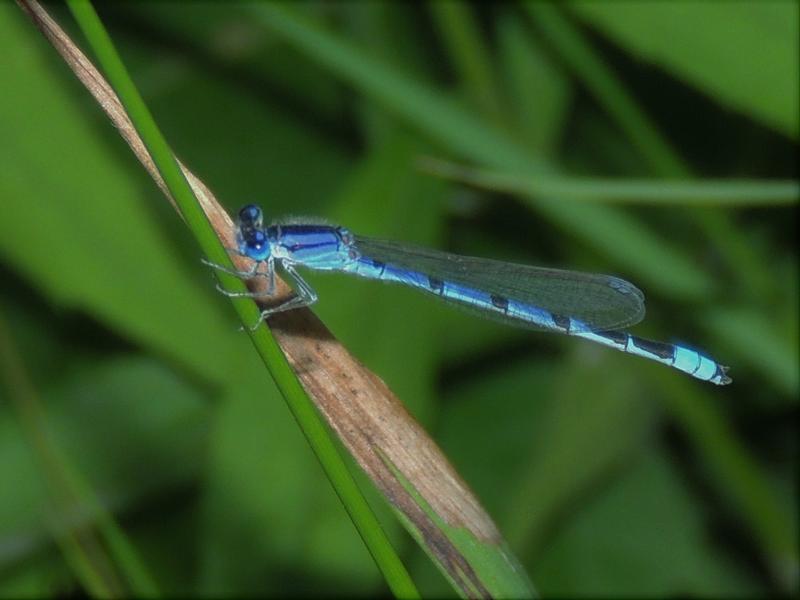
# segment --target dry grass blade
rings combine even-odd
[[[462,594],[468,596],[492,596],[509,589],[508,583],[499,587],[487,581],[501,576],[499,571],[513,572],[518,581],[517,593],[531,593],[524,575],[508,552],[496,527],[440,450],[379,377],[369,371],[343,348],[310,310],[300,309],[270,317],[269,325],[294,371],[321,413],[352,455],[388,500],[402,515],[410,530]],[[152,160],[115,93],[95,67],[38,3],[32,0],[17,0],[106,113],[139,160],[165,195],[175,206]],[[181,164],[182,169],[218,236],[226,247],[235,247],[233,222],[212,193],[194,174]],[[480,552],[467,555],[458,539],[463,535],[482,547]],[[492,564],[490,577],[478,557],[492,551],[496,554],[485,562]],[[291,293],[287,284],[279,281],[277,301]],[[237,268],[246,269],[247,258],[234,257]],[[252,286],[265,285],[261,282],[247,282]]]

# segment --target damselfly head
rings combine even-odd
[[[261,229],[263,222],[263,213],[260,207],[252,203],[241,208],[238,214],[238,225],[240,229]]]

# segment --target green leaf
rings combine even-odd
[[[496,82],[495,71],[489,50],[481,34],[479,24],[475,17],[472,6],[459,0],[439,0],[428,5],[433,21],[451,61],[456,69],[462,86],[473,106],[489,120],[500,126],[508,125],[506,115]]]
[[[800,362],[797,330],[788,329],[782,324],[779,331],[774,320],[766,315],[759,314],[748,308],[720,308],[706,313],[703,323],[720,339],[720,343],[730,348],[730,362],[736,360],[743,365],[747,365],[752,369],[761,373],[763,377],[788,397],[796,400],[800,386],[800,375],[797,366]]]
[[[765,562],[776,582],[784,589],[796,587],[798,579],[798,552],[797,539],[790,533],[791,528],[787,526],[793,513],[793,503],[780,494],[769,473],[760,467],[759,460],[736,434],[730,419],[722,413],[722,405],[713,401],[714,397],[725,398],[719,390],[698,390],[683,378],[664,379],[662,375],[663,402],[691,441],[696,454],[713,478],[715,484],[723,493],[723,501],[733,509],[759,545]]]
[[[352,583],[351,593],[369,594],[379,588],[381,580],[368,553],[342,510],[341,504],[327,483],[319,478],[315,459],[272,385],[265,389],[264,377],[246,378],[221,399],[221,404],[211,423],[207,482],[202,501],[202,534],[200,589],[204,595],[241,595],[258,588],[279,589],[285,585],[281,578],[282,571],[290,571],[302,564],[307,572],[333,575],[331,567],[308,555],[319,535],[324,516],[331,514],[346,526],[337,531],[329,550],[342,554],[337,565],[342,570],[335,576]]]
[[[438,303],[415,290],[344,276],[312,275],[313,285],[320,295],[319,313],[350,351],[384,379],[390,387],[423,422],[432,409],[437,351],[442,329],[437,327]],[[388,136],[352,175],[329,209],[331,218],[360,234],[382,239],[403,239],[425,246],[437,246],[444,224],[444,187],[442,183],[421,175],[413,166],[414,158],[426,148],[405,133],[395,133]],[[398,361],[397,356],[406,356],[406,360]]]
[[[790,137],[797,138],[800,131],[797,107],[800,102],[798,79],[800,71],[799,30],[800,16],[797,2],[711,2],[703,1],[646,3],[634,0],[624,0],[611,3],[578,1],[568,5],[577,15],[640,58],[667,70],[710,95],[726,106],[739,111]]]
[[[556,177],[548,176],[536,178],[508,171],[485,169],[475,169],[450,162],[433,159],[427,159],[419,162],[423,169],[435,175],[494,191],[545,197],[556,197],[587,202],[616,203],[630,203],[656,205],[723,206],[753,206],[795,204],[800,200],[800,182],[793,180],[680,180],[612,178]]]
[[[361,92],[375,99],[389,111],[410,122],[413,126],[456,154],[487,166],[525,172],[535,175],[556,173],[556,168],[539,157],[531,155],[527,150],[429,85],[416,81],[295,14],[293,10],[280,4],[262,3],[254,7],[254,14],[272,31],[278,33],[334,72],[358,87]],[[713,285],[712,280],[679,250],[662,242],[627,215],[608,207],[579,205],[566,200],[528,198],[532,205],[543,215],[557,225],[579,236],[599,251],[610,255],[642,280],[687,297],[707,296]],[[654,276],[652,264],[663,265],[671,274],[667,285],[663,276]]]
[[[44,598],[58,590],[71,590],[70,574],[67,567],[60,557],[53,553],[35,560],[29,560],[10,571],[4,571],[3,576],[0,580],[0,593],[3,597],[30,598]]]
[[[762,595],[768,592],[735,564],[723,545],[713,544],[696,497],[685,486],[685,480],[657,446],[649,444],[640,448],[634,466],[572,508],[571,517],[554,535],[537,564],[544,594],[551,596],[595,596],[616,597],[640,595],[645,589],[649,595],[663,597],[686,596],[698,597]]]
[[[212,381],[223,382],[229,377],[237,347],[243,348],[246,341],[236,336],[219,300],[212,295],[211,277],[198,281],[199,265],[192,274],[176,254],[176,240],[168,237],[169,230],[142,201],[144,194],[156,194],[154,186],[135,169],[124,165],[109,150],[119,144],[117,133],[101,120],[101,127],[87,119],[82,90],[80,98],[60,81],[59,60],[43,43],[38,33],[15,13],[0,36],[0,52],[15,58],[0,62],[0,79],[16,82],[6,93],[0,119],[4,140],[0,147],[0,194],[3,198],[3,217],[0,221],[0,256],[57,306],[80,310],[106,323],[131,340],[163,354]],[[3,4],[0,11],[20,12],[12,5]]]
[[[529,35],[518,15],[510,12],[504,12],[499,15],[497,26],[501,68],[510,104],[514,112],[515,132],[534,153],[549,157],[554,156],[568,118],[573,94],[572,83],[543,49],[534,36]]]
[[[46,502],[50,531],[76,576],[91,596],[117,596],[129,593],[147,596],[159,595],[157,584],[145,566],[127,536],[105,507],[83,475],[51,435],[46,411],[39,397],[38,390],[32,381],[26,364],[17,351],[14,336],[7,327],[4,316],[0,313],[0,386],[4,387],[16,410],[21,427],[27,439],[48,492]],[[74,527],[75,514],[87,516],[90,522],[84,527]]]
[[[315,453],[392,591],[404,597],[418,596],[415,587],[345,465],[322,419],[269,328],[265,326],[254,328],[249,325],[261,316],[260,309],[248,294],[244,281],[233,273],[234,267],[230,256],[189,184],[172,151],[157,126],[100,19],[88,1],[68,0],[68,5],[91,45],[110,82],[168,190],[171,197],[209,262],[224,267],[215,273],[225,290],[234,294],[233,304],[255,347]],[[115,100],[108,97],[100,100],[104,104]]]
[[[635,378],[609,377],[602,374],[623,372],[632,359],[584,344],[572,349],[571,360],[564,361],[556,384],[535,424],[536,430],[524,469],[517,481],[506,512],[512,520],[508,527],[515,533],[511,541],[518,547],[523,545],[535,556],[542,552],[550,529],[578,499],[594,486],[601,485],[610,472],[629,459],[636,447],[647,434],[654,415],[654,406],[643,401],[636,392],[639,385]]]
[[[426,542],[430,532],[418,527],[420,521],[413,523],[401,513],[397,513],[422,548],[439,567],[441,572],[462,597],[530,598],[536,595],[532,583],[507,544],[497,532],[489,538],[477,535],[466,526],[461,527],[448,524],[441,513],[428,503],[398,469],[392,471],[413,498],[415,503],[430,520],[432,524],[452,548],[443,548],[441,541],[434,545]]]
[[[645,158],[654,172],[662,177],[685,178],[691,175],[691,168],[672,148],[670,143],[636,100],[582,33],[571,21],[563,16],[561,9],[553,4],[540,2],[525,5],[541,30],[569,67],[584,84],[621,130],[625,132],[630,141]],[[729,214],[706,212],[696,212],[693,219],[709,245],[715,247],[727,264],[728,270],[735,270],[741,274],[746,286],[765,296],[770,281],[764,277],[761,266],[766,259],[758,256],[748,245],[738,243],[736,230]],[[660,269],[662,263],[655,262],[652,270]]]
[[[106,499],[110,511],[124,511],[165,488],[190,482],[200,473],[196,457],[202,453],[206,414],[205,404],[196,392],[167,368],[151,360],[137,357],[122,357],[103,362],[71,375],[57,387],[42,394],[47,407],[48,424],[58,445],[81,472],[99,497]],[[0,547],[7,548],[0,556],[0,570],[50,546],[50,537],[38,507],[45,507],[45,493],[38,470],[15,418],[3,411],[0,415],[0,470],[15,481],[14,494],[4,495],[0,506]]]

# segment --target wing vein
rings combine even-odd
[[[403,243],[355,236],[356,247],[363,256],[443,280],[462,285],[547,310],[558,315],[577,318],[596,330],[622,329],[642,321],[645,313],[644,296],[638,288],[625,280],[614,276],[536,267],[482,258],[463,256],[414,246]]]

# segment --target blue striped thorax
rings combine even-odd
[[[356,261],[360,255],[355,247],[352,234],[345,228],[328,225],[275,224],[264,229],[268,238],[273,244],[273,257],[290,261],[311,268],[322,270],[337,270],[346,269]]]
[[[238,213],[236,234],[239,252],[257,262],[251,270],[235,273],[245,277],[267,274],[272,282],[274,265],[279,265],[294,282],[295,296],[278,307],[262,310],[260,322],[272,313],[312,305],[318,297],[296,271],[295,267],[349,273],[370,279],[407,285],[483,315],[509,324],[570,335],[667,365],[702,380],[722,386],[731,383],[727,367],[687,346],[650,341],[621,330],[641,321],[645,313],[644,294],[631,283],[614,276],[552,269],[456,255],[397,242],[355,236],[346,228],[303,220],[263,225],[263,213],[257,205],[246,205]],[[266,272],[257,270],[266,261]]]

